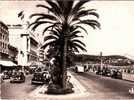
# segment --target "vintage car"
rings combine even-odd
[[[48,83],[50,79],[50,75],[48,71],[41,71],[39,72],[35,72],[31,81],[31,84],[43,84]]]
[[[3,77],[1,78],[6,79],[10,79],[10,75],[8,71],[6,69],[3,73]]]
[[[112,78],[121,79],[122,79],[122,72],[121,72],[118,70],[112,70],[111,74],[112,72],[111,76]]]
[[[10,79],[10,83],[20,83],[25,82],[25,76],[23,72],[16,72],[14,73],[13,73],[12,77]]]

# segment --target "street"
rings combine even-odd
[[[31,75],[27,75],[29,76],[26,76],[26,81],[23,83],[10,83],[10,81],[8,80],[4,80],[4,83],[1,84],[1,98],[4,99],[19,99],[17,98],[22,99],[28,96],[30,92],[37,88],[37,85],[31,85],[31,80],[32,76]]]
[[[129,89],[130,91],[133,87],[134,89],[134,82],[124,81],[125,80],[114,79],[109,77],[105,77],[98,75],[95,74],[90,72],[82,73],[77,73],[71,72],[71,73],[86,89],[89,93],[90,94],[86,96],[81,100],[89,100],[96,99],[94,100],[107,99],[125,99],[123,100],[130,99],[134,99],[134,94],[130,94]],[[32,76],[27,74],[25,83],[10,83],[9,80],[5,80],[3,84],[2,82],[1,93],[2,100],[3,99],[25,99],[23,98],[33,99],[34,97],[29,96],[29,94],[36,90],[39,87],[41,87],[41,85],[31,85],[31,80]],[[76,98],[80,100],[82,99],[80,98]],[[51,100],[55,100],[54,98]],[[47,100],[49,100],[48,98]],[[71,98],[70,100],[72,100]]]
[[[131,94],[130,91],[133,87],[134,89],[134,82],[125,81],[125,80],[114,79],[109,77],[105,77],[103,76],[97,75],[94,73],[89,72],[87,73],[76,73],[72,72],[72,73],[75,77],[75,78],[79,80],[80,82],[87,90],[91,95],[90,94],[89,98],[93,97],[92,98],[96,99],[100,98],[98,99],[134,99],[134,94]]]

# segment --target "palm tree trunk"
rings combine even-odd
[[[66,64],[67,50],[67,39],[65,37],[64,44],[64,48],[63,61],[63,68],[62,73],[63,77],[62,82],[62,86],[65,90],[66,89],[66,85],[67,73],[67,66],[66,65],[68,64]]]

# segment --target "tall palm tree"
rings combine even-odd
[[[59,63],[60,63],[59,65],[60,69],[63,70],[61,65],[63,64],[60,64],[64,61],[61,60],[63,59],[61,55],[64,53],[61,52],[63,48],[63,44],[62,44],[63,42],[62,31],[57,29],[58,30],[51,30],[49,35],[47,35],[44,39],[44,46],[43,44],[42,48],[47,48],[48,45],[50,47],[49,51],[51,56],[51,52],[53,55],[53,56],[60,57],[59,60],[58,64]],[[78,48],[79,49],[80,49],[84,51],[86,51],[85,47],[86,45],[78,39],[81,37],[84,37],[82,36],[77,35],[81,32],[80,31],[76,31],[72,30],[74,31],[70,32],[66,38],[67,40],[67,56],[69,59],[69,56],[75,52],[79,52]],[[60,79],[59,77],[58,79]]]
[[[82,47],[86,45],[79,40],[74,38],[77,37],[81,37],[77,35],[84,31],[86,33],[88,33],[85,28],[86,27],[80,25],[87,25],[93,28],[93,29],[100,28],[100,24],[97,20],[91,19],[89,19],[90,17],[86,19],[84,18],[83,20],[83,17],[88,16],[94,16],[98,18],[99,18],[99,16],[95,11],[97,10],[93,9],[85,9],[84,4],[91,0],[87,0],[66,0],[45,0],[47,4],[48,5],[44,5],[40,4],[36,6],[39,7],[49,10],[49,13],[43,12],[45,13],[36,13],[31,15],[30,18],[35,17],[36,17],[36,20],[28,26],[31,27],[33,31],[34,30],[39,26],[43,25],[43,24],[47,26],[44,26],[43,35],[49,31],[51,31],[50,36],[44,39],[46,40],[53,39],[53,41],[46,43],[45,43],[43,47],[45,48],[47,45],[54,44],[58,43],[59,46],[55,47],[61,52],[59,52],[62,62],[61,60],[62,72],[62,88],[66,88],[66,73],[67,75],[66,68],[66,63],[67,51],[70,50],[77,51],[78,53],[79,49],[78,48],[82,49],[82,50],[86,51],[84,47]],[[79,44],[81,45],[78,45]]]

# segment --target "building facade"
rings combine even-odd
[[[9,33],[8,28],[1,20],[0,23],[0,59],[7,60],[9,55],[8,52],[9,38]]]
[[[39,51],[39,61],[43,63],[44,61],[44,49],[40,48]]]
[[[28,52],[28,62],[37,62],[38,60],[38,43],[34,37],[31,36],[29,37],[30,41],[30,52]]]
[[[8,46],[9,52],[9,59],[16,64],[18,64],[18,49],[15,47],[11,45]]]
[[[29,65],[29,62],[38,61],[37,48],[38,50],[38,43],[35,36],[22,25],[21,24],[17,24],[15,25],[8,25],[9,30],[10,32],[9,41],[11,45],[18,48],[18,54],[17,58],[18,62],[18,65],[25,66]]]

